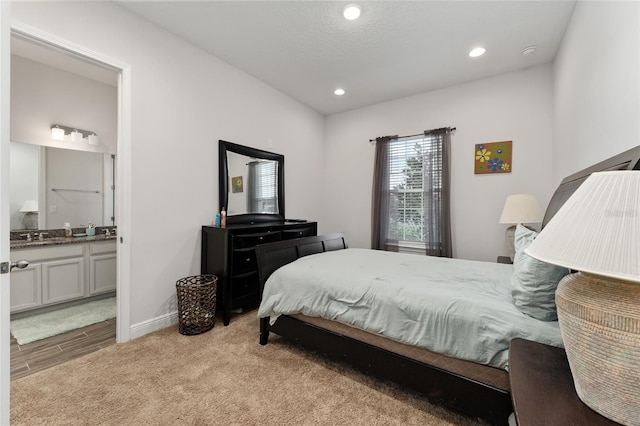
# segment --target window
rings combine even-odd
[[[269,213],[278,211],[277,200],[277,162],[268,160],[269,161],[252,161],[249,165],[249,180],[248,185],[249,203],[249,211],[253,213]]]
[[[429,254],[441,256],[451,256],[448,184],[448,157],[449,129],[439,129],[427,132],[423,135],[399,138],[395,137],[381,138],[377,139],[374,190],[372,242],[373,248],[389,250],[410,249],[419,249]]]
[[[387,238],[401,242],[417,242],[424,248],[427,229],[425,229],[425,197],[439,197],[441,189],[441,179],[435,180],[430,188],[426,178],[425,169],[434,166],[441,168],[441,153],[437,150],[432,150],[431,138],[427,137],[413,138],[400,139],[390,142],[389,147],[389,226],[387,230]]]

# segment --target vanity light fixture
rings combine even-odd
[[[346,93],[345,90],[341,88],[337,88],[334,92],[335,95],[340,96],[344,95]]]
[[[66,135],[70,135],[71,142],[82,142],[86,138],[89,144],[93,145],[97,145],[99,141],[95,133],[96,132],[60,125],[54,123],[51,127],[52,137],[55,140],[63,141]],[[93,139],[90,137],[93,136]]]
[[[478,57],[483,55],[486,51],[486,49],[482,47],[478,47],[473,49],[469,52],[469,56],[472,57]]]
[[[361,11],[360,7],[356,4],[349,4],[344,8],[343,12],[343,16],[348,20],[353,20],[357,19],[360,15]]]

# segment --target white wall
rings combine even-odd
[[[212,224],[218,205],[218,138],[285,155],[285,176],[288,216],[319,220],[322,206],[320,199],[310,190],[322,177],[322,150],[324,118],[307,107],[172,35],[134,16],[112,2],[17,2],[12,5],[12,18],[87,48],[131,65],[132,85],[132,176],[130,184],[132,199],[131,235],[126,235],[131,248],[131,327],[143,327],[146,323],[175,311],[175,283],[177,279],[200,273],[200,226]]]
[[[115,87],[102,83],[12,54],[11,63],[11,127],[10,132],[12,141],[69,149],[116,154],[117,108],[117,91]],[[68,134],[64,141],[56,141],[51,138],[51,127],[55,124],[96,132],[100,139],[100,145],[92,146],[85,142],[72,142]]]
[[[351,247],[370,247],[371,190],[375,147],[367,141],[378,136],[419,134],[424,130],[449,126],[458,128],[452,138],[452,211],[454,256],[459,258],[494,261],[498,255],[507,254],[504,233],[506,226],[497,224],[506,198],[513,193],[531,193],[537,196],[541,206],[545,206],[552,194],[550,153],[552,148],[552,67],[545,65],[359,109],[329,116],[326,124],[325,177],[325,203],[330,210],[320,223],[324,231],[345,231]],[[505,174],[474,175],[474,144],[504,140],[513,140],[512,172]]]
[[[554,96],[554,142],[552,154],[554,185],[565,176],[640,144],[640,3],[636,1],[630,2],[580,2],[576,4],[573,16],[554,64],[555,75]]]

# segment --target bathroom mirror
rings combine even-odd
[[[25,225],[24,218],[26,214],[23,210],[25,205],[37,205],[37,225],[34,229],[62,229],[66,221],[74,228],[91,222],[98,226],[115,226],[115,155],[101,153],[49,147],[11,141],[10,146],[10,225],[12,230],[31,229]]]
[[[220,210],[224,207],[227,213],[227,223],[252,223],[284,220],[284,155],[274,153],[236,144],[219,139],[219,206]]]

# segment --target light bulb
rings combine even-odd
[[[357,19],[360,15],[361,11],[359,6],[355,4],[351,4],[351,5],[346,6],[343,12],[344,17],[348,20],[353,20]]]

